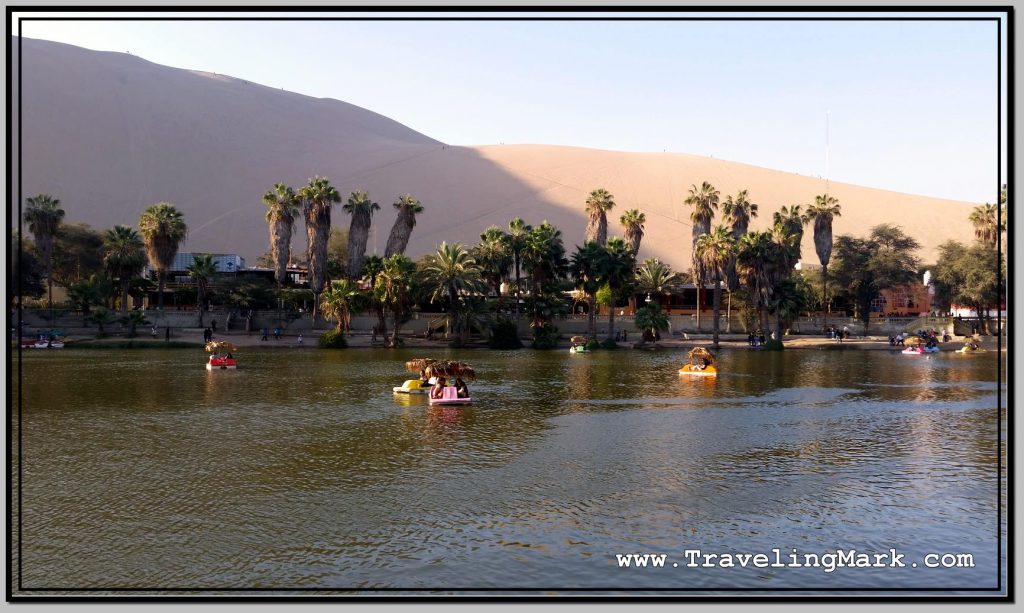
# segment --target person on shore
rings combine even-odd
[[[158,329],[156,325],[154,324],[151,328],[151,335],[154,340],[157,338],[158,333]]]
[[[267,341],[268,339],[268,332],[269,332],[267,327],[263,327],[261,330],[261,336],[260,340],[263,341]]]
[[[438,377],[435,384],[431,389],[430,393],[430,397],[437,399],[442,398],[444,389],[446,385],[446,380],[442,377]]]
[[[470,396],[468,388],[464,381],[459,377],[457,377],[455,382],[456,392],[458,398],[469,398]]]
[[[213,336],[212,330],[208,327],[204,330],[204,342],[208,343],[212,340]]]
[[[274,337],[276,341],[279,341],[281,337],[282,332],[280,327],[275,327],[274,332]]]
[[[303,337],[301,333],[299,333],[297,338],[297,342],[299,346],[303,345]]]

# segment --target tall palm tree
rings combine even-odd
[[[327,276],[327,249],[331,231],[331,208],[334,203],[340,202],[340,195],[336,188],[331,185],[328,178],[317,176],[309,180],[307,185],[299,189],[298,193],[306,226],[308,275],[310,287],[314,294],[312,318],[314,328],[316,325],[320,294],[324,288]]]
[[[435,302],[441,301],[447,304],[450,326],[453,320],[458,325],[460,319],[457,314],[464,306],[462,295],[478,293],[485,287],[481,269],[472,256],[461,244],[450,244],[442,242],[435,253],[430,256],[423,270],[423,275],[427,288],[431,292],[430,301]],[[461,330],[452,329],[453,334],[461,335]]]
[[[281,322],[281,293],[283,284],[287,277],[287,268],[291,255],[291,240],[296,220],[301,212],[298,197],[292,188],[281,183],[276,183],[273,189],[264,194],[263,201],[267,207],[266,218],[268,222],[272,259],[274,263],[274,274],[278,292],[278,326]]]
[[[585,237],[586,242],[594,241],[603,246],[607,240],[607,213],[615,206],[614,197],[606,189],[600,188],[592,191],[586,201],[585,210],[588,215],[588,222]]]
[[[620,218],[620,224],[623,226],[625,239],[628,243],[634,259],[638,256],[640,246],[644,233],[644,225],[646,221],[646,215],[637,209],[629,209]]]
[[[693,184],[685,201],[687,205],[693,207],[690,217],[692,224],[692,256],[694,282],[697,288],[697,313],[696,320],[698,332],[700,331],[700,295],[702,286],[708,275],[703,268],[700,260],[696,255],[696,242],[700,236],[709,232],[714,214],[718,207],[720,193],[709,183],[705,180],[699,188]]]
[[[498,300],[498,307],[500,311],[503,300],[501,285],[508,277],[512,262],[512,257],[508,244],[508,237],[502,229],[496,226],[490,226],[480,235],[481,241],[473,249],[472,255],[481,267],[483,276],[494,290]]]
[[[999,206],[987,203],[978,206],[973,209],[968,218],[974,226],[976,238],[981,242],[993,248],[995,248],[1002,233],[1006,230],[1005,221],[1005,208],[1003,214],[1004,221],[1000,223],[998,218],[1000,214]]]
[[[614,340],[615,311],[616,301],[621,295],[625,286],[634,278],[635,260],[629,247],[623,239],[618,237],[611,237],[605,247],[605,256],[601,264],[600,277],[609,287],[611,295],[611,301],[609,313],[608,340]]]
[[[361,292],[357,286],[346,279],[332,281],[329,287],[325,289],[321,296],[321,311],[325,319],[337,321],[336,330],[341,336],[350,329],[351,313],[362,304]]]
[[[193,263],[187,266],[187,270],[190,277],[196,281],[197,285],[197,294],[199,318],[199,327],[204,327],[203,319],[203,315],[205,308],[205,298],[210,279],[216,274],[217,268],[212,255],[209,254],[193,255]]]
[[[104,265],[113,277],[118,279],[120,287],[120,312],[122,317],[127,316],[129,290],[133,277],[137,276],[143,268],[146,260],[143,241],[135,230],[127,226],[116,225],[105,233],[103,243]]]
[[[602,267],[607,254],[605,248],[595,242],[591,241],[586,243],[582,248],[578,246],[570,261],[570,267],[571,275],[577,288],[584,292],[587,297],[588,305],[594,304],[594,296],[601,286],[601,277]],[[594,308],[588,308],[588,338],[592,339],[596,338],[596,314]]]
[[[143,237],[150,266],[157,272],[158,282],[158,310],[163,308],[166,271],[171,265],[181,243],[187,237],[187,228],[181,212],[171,203],[161,202],[147,208],[139,219],[139,232]]]
[[[733,236],[737,243],[747,232],[751,218],[757,217],[758,209],[758,204],[751,202],[747,190],[740,190],[734,198],[728,195],[723,205],[724,221],[730,224]],[[730,291],[735,291],[739,286],[739,280],[736,270],[735,254],[729,264],[728,279]]]
[[[519,305],[521,290],[521,272],[523,255],[526,248],[527,241],[532,231],[532,226],[526,224],[522,218],[516,217],[510,221],[507,235],[507,241],[508,247],[513,259],[513,265],[515,280],[515,292],[516,304],[515,313],[519,313]]]
[[[810,220],[801,210],[801,205],[795,204],[788,207],[784,206],[778,211],[773,214],[773,224],[776,226],[782,225],[785,230],[790,236],[795,237],[793,249],[793,263],[794,265],[802,259],[802,252],[801,247],[804,230],[804,225]]]
[[[824,326],[827,327],[828,308],[827,291],[828,267],[832,251],[833,239],[832,223],[834,217],[841,216],[841,209],[838,199],[827,194],[823,194],[815,196],[815,203],[809,206],[806,215],[809,220],[813,220],[814,226],[814,237],[815,249],[822,268],[822,281],[823,285],[822,302],[827,305]]]
[[[371,224],[373,211],[381,209],[378,204],[370,200],[366,191],[357,190],[351,193],[343,207],[344,211],[352,215],[349,233],[348,254],[349,278],[356,279],[360,276]]]
[[[27,207],[24,213],[24,217],[30,231],[34,237],[37,248],[44,257],[48,292],[48,308],[52,311],[53,249],[57,232],[66,212],[59,207],[61,201],[47,194],[40,194],[26,199]]]
[[[390,232],[385,250],[384,258],[387,258],[395,254],[404,254],[414,227],[416,223],[416,216],[424,210],[420,202],[407,193],[392,204],[398,213]]]
[[[713,299],[713,347],[719,347],[719,341],[721,301],[721,282],[727,278],[729,264],[733,259],[735,251],[735,240],[730,229],[719,224],[712,233],[702,235],[698,240],[695,247],[696,257],[700,260],[702,268],[710,273],[710,278],[714,282]]]

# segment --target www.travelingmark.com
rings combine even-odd
[[[802,553],[794,549],[784,552],[777,547],[766,553],[711,553],[696,549],[685,549],[680,560],[670,560],[668,554],[614,554],[619,568],[627,568],[794,568],[813,567],[822,568],[823,572],[830,573],[839,568],[901,568],[905,567],[944,568],[973,568],[975,564],[973,553],[927,553],[921,559],[921,563],[905,560],[906,555],[893,548],[884,553],[871,553],[859,552],[855,549],[838,549],[834,552],[818,553]]]

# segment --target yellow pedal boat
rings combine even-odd
[[[425,394],[429,393],[431,386],[428,382],[417,379],[411,379],[405,381],[401,387],[393,387],[393,393],[414,394]]]
[[[678,372],[680,375],[697,376],[717,376],[717,370],[714,365],[715,361],[715,356],[709,351],[702,347],[697,347],[688,352],[689,363],[681,367]]]

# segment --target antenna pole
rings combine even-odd
[[[829,189],[829,178],[830,174],[829,169],[830,141],[830,110],[826,110],[826,139],[825,158],[826,166],[825,170],[826,188],[825,192],[827,197]]]

